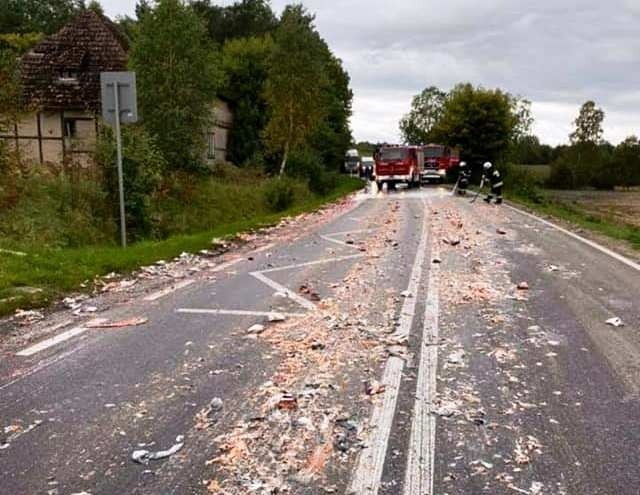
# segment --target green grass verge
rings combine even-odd
[[[597,217],[583,211],[579,207],[561,202],[553,201],[546,199],[541,202],[535,202],[527,198],[511,194],[506,194],[507,199],[520,204],[534,211],[569,222],[577,227],[604,235],[613,239],[628,242],[635,250],[640,250],[640,229],[634,226],[626,224],[622,224],[606,217]]]
[[[275,224],[282,218],[315,210],[361,188],[363,183],[356,178],[341,177],[339,184],[331,193],[323,197],[313,197],[278,214],[258,214],[254,217],[235,222],[222,224],[211,230],[191,235],[176,235],[160,241],[145,241],[134,244],[125,249],[111,246],[92,246],[77,248],[40,248],[20,249],[27,254],[23,256],[0,252],[0,315],[6,315],[19,308],[26,309],[46,306],[64,294],[79,289],[83,283],[91,284],[94,278],[112,272],[125,273],[163,259],[170,259],[184,252],[196,252],[210,247],[212,238],[232,236],[242,232]]]

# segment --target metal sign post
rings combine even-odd
[[[132,123],[137,121],[137,106],[135,72],[102,72],[101,77],[102,113],[104,122],[113,124],[116,136],[117,155],[116,161],[118,180],[120,217],[121,243],[123,249],[127,244],[123,169],[122,162],[122,150],[121,123]]]

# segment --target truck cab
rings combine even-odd
[[[385,182],[389,188],[394,188],[397,183],[406,183],[410,188],[419,186],[421,174],[424,163],[424,154],[421,147],[411,146],[383,146],[377,150],[375,157],[375,180],[380,190]]]
[[[459,152],[457,149],[437,144],[429,144],[424,147],[424,166],[421,176],[422,182],[428,182],[435,181],[441,183],[445,181],[449,169],[458,166],[460,161]]]

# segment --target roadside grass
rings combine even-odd
[[[506,193],[507,199],[524,206],[536,212],[566,221],[580,228],[601,234],[616,240],[625,241],[636,250],[640,250],[640,228],[632,225],[617,221],[605,215],[594,215],[581,209],[579,206],[549,199],[542,190],[543,201],[535,201],[529,198],[513,194]]]
[[[210,247],[213,238],[230,237],[243,232],[276,224],[282,218],[316,210],[321,207],[361,188],[363,183],[357,179],[342,176],[333,191],[325,196],[311,196],[280,213],[268,213],[257,211],[254,215],[240,220],[221,223],[213,228],[193,234],[177,234],[163,240],[138,242],[124,249],[110,245],[98,245],[68,248],[57,248],[37,247],[32,244],[25,246],[13,243],[4,247],[23,252],[23,256],[0,250],[0,315],[10,314],[17,309],[30,309],[47,306],[66,293],[81,289],[83,284],[90,288],[95,278],[112,272],[125,273],[160,260],[173,258],[184,252],[196,252]]]

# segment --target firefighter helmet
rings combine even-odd
[[[485,162],[484,165],[484,169],[488,171],[489,170],[493,167],[492,163],[490,162]]]
[[[467,164],[465,161],[461,161],[459,165],[461,169],[462,168],[464,168],[468,165]]]

